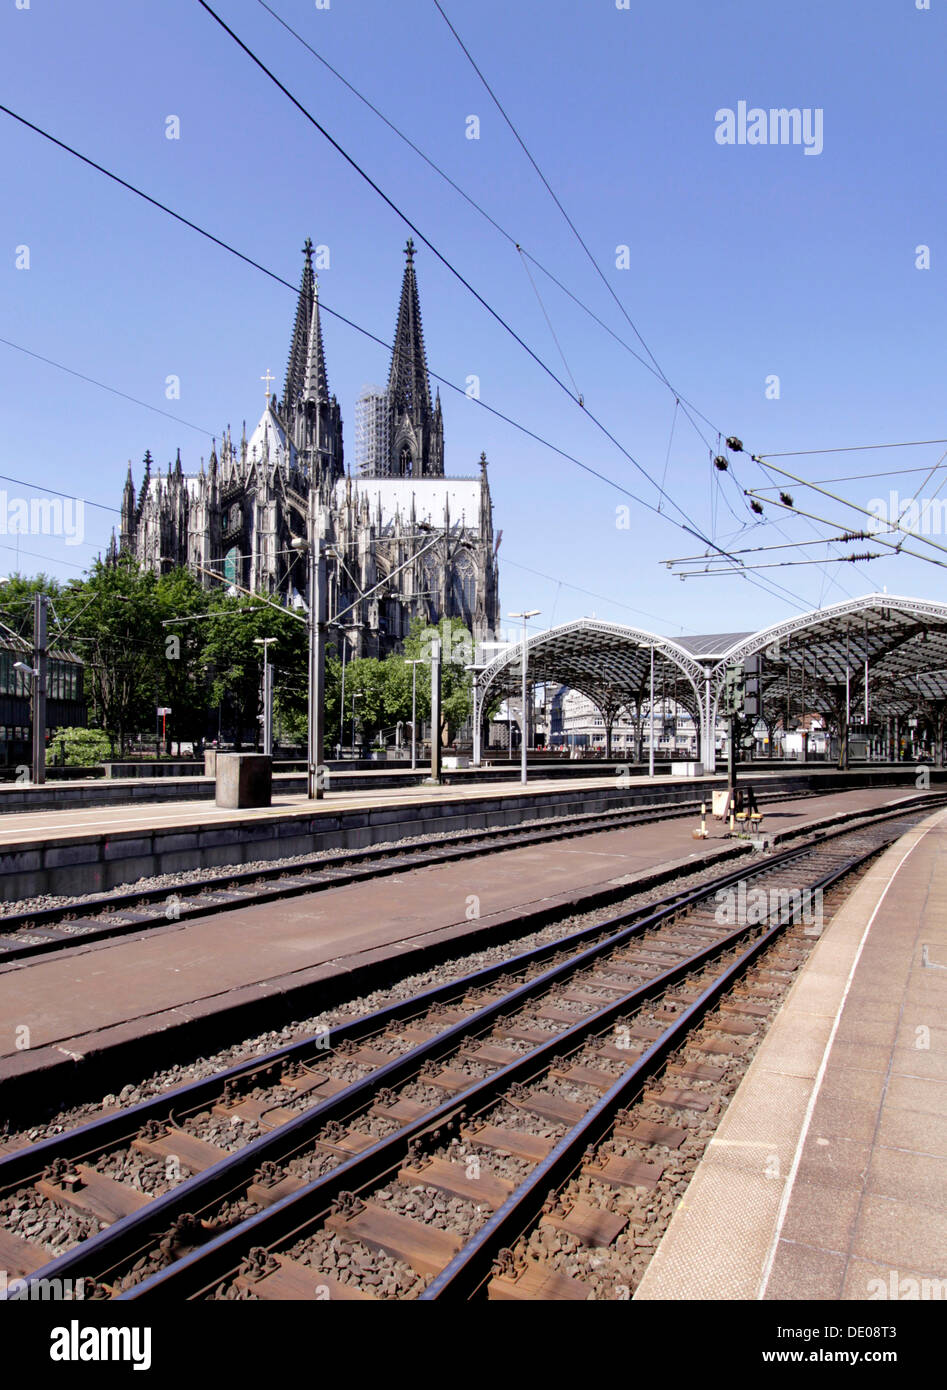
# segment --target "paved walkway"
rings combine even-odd
[[[855,1300],[947,1298],[947,812],[938,812],[892,846],[869,871],[826,930],[743,1079],[636,1294],[636,1299]]]

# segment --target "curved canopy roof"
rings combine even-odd
[[[647,702],[652,649],[655,663],[655,690],[694,713],[704,704],[705,682],[710,679],[713,700],[719,696],[727,666],[762,653],[763,711],[769,719],[790,719],[804,712],[837,715],[845,708],[846,686],[854,720],[863,710],[866,661],[870,714],[903,714],[947,699],[947,605],[920,599],[874,594],[796,616],[755,633],[708,634],[672,639],[640,629],[593,619],[580,619],[531,636],[526,643],[530,681],[562,683],[587,695],[608,717],[628,703]],[[480,686],[483,693],[515,693],[521,680],[522,644],[516,644],[499,653],[482,671]]]
[[[581,619],[532,635],[527,642],[528,678],[534,682],[557,682],[586,694],[599,708],[614,713],[627,703],[647,699],[650,682],[651,652],[654,648],[655,690],[664,689],[687,709],[695,712],[698,706],[694,686],[704,680],[704,668],[684,646],[671,639],[639,629],[593,619]],[[483,692],[518,693],[522,674],[522,643],[506,648],[485,667],[480,682]]]
[[[789,704],[799,715],[803,699],[808,712],[835,712],[844,707],[847,678],[849,698],[863,714],[866,661],[870,712],[899,714],[911,711],[926,703],[947,700],[947,605],[913,598],[873,594],[786,620],[734,643],[722,656],[717,673],[720,680],[725,666],[743,662],[746,657],[761,652],[764,710],[779,712]]]

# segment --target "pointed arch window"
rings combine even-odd
[[[238,546],[233,546],[226,552],[224,563],[224,577],[227,582],[233,584],[238,583],[240,578],[240,551]]]
[[[473,562],[469,554],[463,552],[454,560],[451,595],[452,615],[465,616],[474,614],[476,599],[476,574]]]

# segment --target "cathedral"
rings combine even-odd
[[[120,546],[143,566],[160,572],[186,565],[208,588],[218,583],[283,599],[288,605],[308,602],[306,557],[291,542],[306,535],[310,496],[326,542],[330,641],[346,642],[348,656],[384,656],[399,648],[415,615],[432,624],[444,617],[459,617],[480,641],[492,636],[498,620],[498,580],[486,457],[481,455],[477,473],[464,476],[445,475],[443,421],[439,392],[432,401],[421,321],[413,242],[409,239],[387,388],[367,388],[358,401],[356,471],[345,471],[341,408],[329,390],[311,240],[307,242],[282,399],[267,392],[264,413],[249,438],[233,441],[229,426],[198,473],[185,473],[179,456],[166,473],[154,471],[150,451],[144,457],[144,478],[136,494],[130,465],[122,499]],[[338,626],[330,626],[335,612],[343,615]]]

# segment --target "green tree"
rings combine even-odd
[[[441,661],[441,741],[450,741],[472,713],[472,688],[471,673],[464,668],[473,662],[474,646],[471,634],[459,618],[443,618],[437,627],[426,625],[419,619],[412,619],[410,632],[405,641],[405,658],[389,658],[402,661],[407,673],[407,716],[410,720],[410,669],[406,660],[420,658],[426,665],[417,669],[419,719],[430,715],[430,664],[435,640],[440,643]],[[394,688],[401,689],[401,678],[393,675]],[[423,713],[421,699],[422,686],[424,690]]]
[[[356,743],[360,729],[364,740],[374,739],[386,722],[386,706],[385,701],[386,687],[385,662],[375,658],[356,658],[348,663],[346,669],[345,708],[346,731],[350,739],[353,702],[355,711]]]
[[[158,578],[154,594],[157,616],[161,626],[160,643],[155,662],[155,704],[170,708],[172,713],[168,722],[169,738],[194,742],[202,740],[206,732],[208,713],[208,684],[203,661],[206,622],[200,616],[212,610],[213,598],[186,569],[179,568]],[[190,618],[194,621],[177,621]]]
[[[114,566],[97,559],[84,579],[71,582],[55,602],[57,624],[51,628],[51,639],[75,650],[85,663],[85,689],[93,724],[116,735],[120,755],[125,753],[130,733],[151,727],[154,716],[159,655],[163,652],[163,636],[155,596],[157,577],[151,572],[143,573],[129,556],[122,555]]]
[[[42,573],[30,578],[17,573],[8,577],[0,586],[0,622],[30,644],[33,640],[34,618],[33,598],[36,593],[46,593],[55,601],[62,592],[59,582],[53,578]],[[53,613],[48,623],[49,633],[55,637],[55,618]]]
[[[101,730],[71,726],[57,729],[50,734],[50,742],[46,749],[46,762],[48,766],[58,765],[73,766],[93,766],[109,760],[111,753],[110,740],[107,734]]]
[[[275,666],[274,684],[281,716],[297,725],[301,716],[304,721],[307,702],[307,631],[304,623],[259,598],[214,596],[211,618],[200,625],[205,632],[199,661],[209,681],[210,707],[221,709],[224,721],[232,726],[238,745],[246,740],[259,747],[261,730],[263,648],[254,641],[258,638],[271,637],[276,639],[269,647],[270,662]]]

